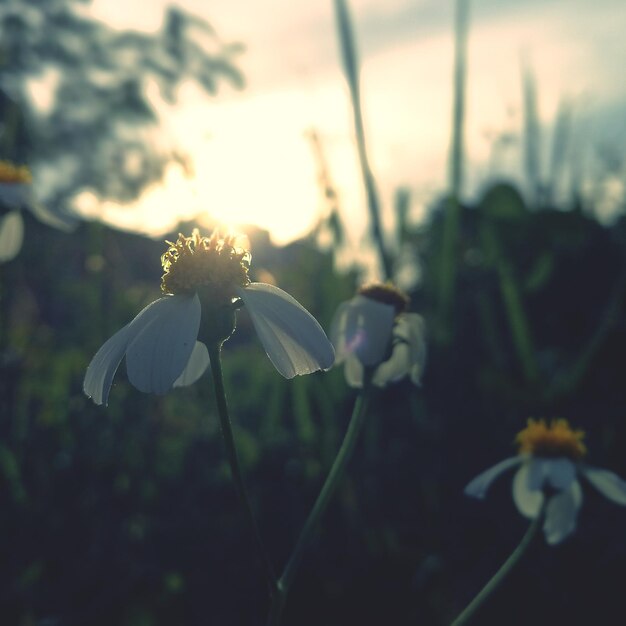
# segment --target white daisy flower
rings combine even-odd
[[[133,320],[104,343],[89,364],[84,381],[84,392],[98,404],[106,404],[114,375],[121,361],[125,355],[129,381],[141,391],[164,394],[174,386],[190,385],[201,376],[210,362],[206,345],[197,340],[198,334],[207,341],[222,343],[234,330],[236,309],[243,305],[247,310],[267,355],[280,374],[287,378],[330,368],[335,360],[333,347],[316,319],[291,296],[277,287],[262,283],[250,283],[248,276],[250,257],[249,251],[235,248],[233,236],[222,238],[215,232],[211,237],[202,237],[195,229],[191,237],[179,236],[162,257],[164,272],[161,288],[166,295],[145,307]]]
[[[538,516],[545,497],[549,498],[546,506],[543,530],[547,544],[559,544],[575,530],[583,495],[578,476],[582,476],[602,494],[617,504],[626,505],[626,482],[610,471],[584,465],[581,460],[587,452],[582,440],[585,432],[572,429],[566,419],[553,420],[549,425],[543,420],[529,420],[526,429],[517,434],[516,441],[520,446],[519,455],[502,461],[475,478],[465,487],[465,494],[483,499],[491,483],[505,471],[513,467],[519,467],[513,478],[512,490],[514,502],[522,515],[532,519]]]
[[[40,221],[50,226],[64,230],[71,230],[74,221],[62,218],[50,212],[35,199],[32,188],[32,176],[27,166],[18,166],[6,161],[0,161],[0,206],[10,210],[0,218],[0,263],[12,260],[19,252],[23,244],[24,225],[21,213],[21,208],[28,208],[35,216]]]
[[[381,387],[409,376],[414,384],[420,384],[426,357],[423,318],[416,313],[405,313],[409,298],[399,290],[388,284],[376,284],[361,288],[356,296],[340,305],[334,317],[331,328],[331,340],[335,348],[336,364],[345,363],[346,382],[353,387],[363,387],[364,368],[375,368],[371,379],[374,385]]]
[[[23,240],[23,220],[19,209],[28,202],[30,195],[32,177],[27,167],[23,166],[18,166],[6,161],[0,161],[0,204],[10,210],[0,218],[0,262],[5,262],[14,258],[21,248]]]

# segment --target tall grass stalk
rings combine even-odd
[[[524,123],[524,160],[525,174],[530,196],[530,205],[536,209],[542,202],[541,165],[540,149],[541,143],[539,118],[538,114],[536,78],[528,60],[524,57],[522,61],[522,80]]]
[[[571,131],[572,115],[572,108],[570,103],[566,100],[562,100],[559,104],[554,126],[550,164],[549,188],[546,191],[547,195],[546,200],[549,202],[553,202],[562,181],[564,175],[567,162],[567,155],[569,148]]]
[[[538,376],[538,370],[529,319],[526,313],[524,305],[522,291],[517,281],[513,267],[505,252],[504,248],[493,225],[485,223],[482,229],[482,244],[483,248],[493,260],[494,267],[498,275],[500,291],[507,317],[512,340],[521,369],[527,382],[534,382]]]
[[[377,250],[384,279],[388,281],[392,276],[392,263],[384,242],[380,216],[380,205],[374,177],[368,160],[362,114],[360,93],[359,72],[356,48],[347,4],[345,0],[334,0],[335,10],[343,65],[350,92],[358,154],[365,188],[373,238]]]
[[[456,270],[456,253],[460,215],[460,197],[463,183],[464,165],[464,148],[465,88],[467,68],[467,48],[469,13],[469,0],[457,0],[455,14],[455,59],[453,83],[454,97],[453,104],[449,178],[449,198],[446,208],[441,255],[439,290],[439,313],[443,332],[441,338],[445,341],[450,339],[451,312],[453,305]]]

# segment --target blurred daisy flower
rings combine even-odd
[[[220,237],[216,231],[209,237],[202,237],[197,228],[189,238],[181,234],[160,259],[164,270],[161,286],[164,296],[148,305],[129,323],[103,344],[89,364],[84,381],[84,391],[97,404],[106,404],[114,375],[124,355],[129,380],[139,391],[163,394],[173,387],[192,384],[203,374],[209,364],[207,345],[197,340],[198,334],[208,342],[222,343],[234,332],[236,309],[245,306],[268,357],[280,374],[287,378],[330,368],[335,360],[333,347],[316,319],[291,296],[277,287],[262,283],[251,283],[249,279],[250,252],[235,246],[235,236]]]
[[[42,223],[64,230],[69,230],[74,224],[68,219],[64,219],[53,214],[45,208],[35,199],[32,189],[32,176],[30,170],[24,165],[19,166],[7,161],[0,161],[0,208],[9,209],[0,219],[0,263],[8,261],[14,258],[22,248],[24,225],[20,210],[27,207]]]
[[[516,441],[519,446],[519,455],[502,461],[473,479],[465,488],[465,494],[482,499],[493,481],[505,471],[513,467],[519,467],[513,478],[512,490],[514,502],[522,515],[532,519],[539,515],[544,499],[548,498],[546,505],[543,529],[547,544],[559,544],[576,529],[577,515],[582,503],[582,490],[577,477],[582,476],[602,494],[617,504],[626,505],[626,482],[610,471],[589,466],[580,462],[587,452],[583,442],[584,432],[580,430],[573,430],[565,419],[554,420],[548,425],[545,420],[529,419],[526,428],[517,434]]]
[[[426,356],[423,318],[417,314],[406,312],[409,300],[403,292],[389,284],[373,284],[360,289],[356,296],[338,307],[331,326],[331,338],[336,354],[336,364],[345,363],[346,382],[353,387],[362,387],[365,367],[373,369],[372,384],[382,387],[408,376],[415,385],[420,383]]]
[[[0,161],[0,204],[10,210],[0,218],[0,263],[13,259],[21,248],[23,240],[23,220],[20,213],[20,208],[28,203],[32,179],[31,173],[26,166],[18,166],[6,161]]]

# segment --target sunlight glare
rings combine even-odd
[[[319,204],[319,196],[314,159],[305,131],[307,126],[306,111],[302,106],[302,96],[291,94],[275,94],[248,98],[239,102],[210,106],[210,126],[194,150],[196,179],[193,183],[199,203],[210,218],[233,227],[249,224],[267,229],[276,243],[289,241],[308,232],[314,224]]]

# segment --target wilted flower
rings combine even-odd
[[[18,166],[6,161],[0,161],[0,208],[4,207],[10,210],[0,219],[0,262],[9,261],[17,255],[22,246],[24,226],[20,210],[27,207],[39,220],[48,225],[65,230],[71,229],[72,221],[55,215],[42,206],[34,197],[32,189],[32,176],[30,170],[25,166]]]
[[[582,489],[576,476],[582,476],[607,498],[618,504],[626,505],[626,482],[608,470],[591,467],[580,462],[587,452],[583,442],[584,432],[580,430],[572,430],[566,419],[553,420],[549,425],[543,420],[529,420],[526,428],[516,435],[516,441],[519,445],[519,455],[502,461],[475,478],[465,487],[465,494],[483,499],[489,487],[498,476],[511,467],[520,466],[513,479],[512,493],[514,501],[521,514],[533,520],[539,515],[544,499],[547,498],[543,528],[546,541],[550,544],[558,544],[575,530],[578,511],[582,503]]]
[[[331,340],[335,348],[337,364],[345,362],[345,374],[348,385],[355,387],[363,387],[364,368],[373,368],[372,383],[380,387],[409,376],[414,384],[420,384],[426,357],[426,345],[424,337],[424,325],[422,317],[414,313],[407,313],[408,297],[395,287],[387,284],[375,284],[361,288],[356,296],[340,305],[334,317],[331,328]]]
[[[90,363],[84,380],[84,392],[98,404],[106,403],[114,375],[125,354],[129,381],[141,391],[163,394],[174,386],[188,385],[196,381],[209,365],[209,355],[205,344],[197,340],[199,333],[206,341],[220,343],[229,337],[234,330],[236,309],[245,306],[268,356],[280,374],[287,378],[332,367],[334,359],[333,347],[315,318],[291,296],[277,287],[262,283],[251,283],[248,277],[250,252],[234,247],[235,238],[231,236],[221,238],[216,232],[210,237],[202,237],[195,229],[191,237],[180,235],[161,258],[164,271],[161,288],[165,296],[149,304],[133,320],[104,343]]]

